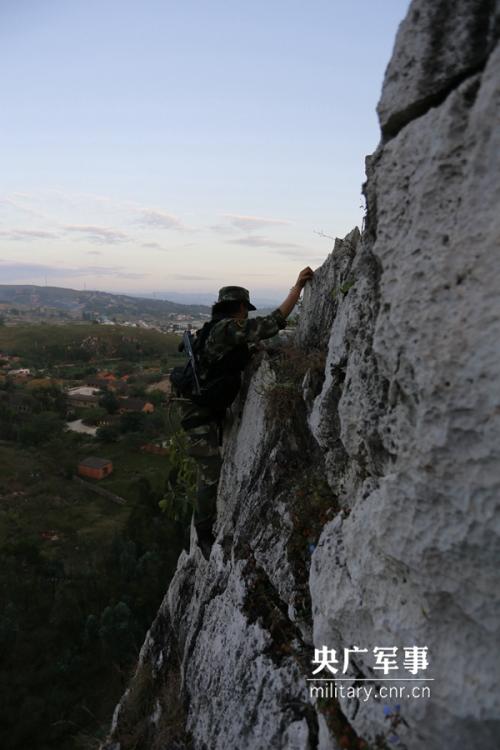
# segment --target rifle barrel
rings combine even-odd
[[[190,331],[185,331],[183,336],[184,348],[188,355],[191,365],[195,386],[196,393],[198,396],[201,392],[201,390],[196,370],[196,360],[194,352],[192,347],[191,336]]]

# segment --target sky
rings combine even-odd
[[[333,238],[345,236],[363,218],[364,157],[375,149],[380,135],[375,109],[399,24],[407,12],[407,0],[175,0],[0,0],[0,102],[0,283],[39,284],[163,296],[173,299],[213,301],[220,286],[236,284],[247,287],[257,302],[279,302],[304,266],[319,267],[332,249]]]

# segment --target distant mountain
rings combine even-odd
[[[185,304],[206,304],[211,306],[217,300],[217,292],[186,292],[164,291],[158,291],[153,293],[144,293],[140,295],[131,294],[131,296],[140,296],[150,298],[167,300]],[[259,310],[264,308],[272,310],[276,309],[284,297],[286,297],[286,292],[282,294],[277,294],[276,296],[264,297],[254,294],[251,290],[250,295],[252,303],[256,305]]]
[[[17,307],[27,309],[48,308],[66,313],[72,316],[81,318],[90,316],[94,314],[112,318],[117,316],[130,319],[143,318],[150,318],[159,319],[174,313],[193,315],[210,314],[210,306],[199,304],[189,304],[96,291],[85,291],[56,287],[29,285],[0,285],[0,303],[7,303]]]

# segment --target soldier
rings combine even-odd
[[[286,326],[286,319],[294,308],[306,283],[313,275],[312,269],[308,267],[301,271],[295,284],[279,307],[267,316],[248,318],[248,312],[257,308],[250,302],[248,290],[237,286],[224,287],[219,291],[218,300],[212,307],[212,319],[198,332],[194,347],[198,357],[200,384],[204,397],[195,405],[184,402],[183,407],[184,414],[181,424],[187,433],[189,445],[187,453],[196,460],[198,467],[197,491],[194,518],[199,545],[206,559],[208,559],[213,541],[212,527],[216,512],[217,487],[222,463],[219,447],[223,420],[227,408],[236,396],[240,385],[240,374],[251,358],[257,342],[275,335]]]

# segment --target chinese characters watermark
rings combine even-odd
[[[327,669],[327,674],[339,675],[340,664],[342,664],[342,675],[348,672],[351,654],[368,653],[369,649],[356,646],[343,649],[343,656],[340,660],[336,650],[324,645],[320,648],[316,648],[312,664],[318,665],[312,672],[313,676]],[[387,675],[400,669],[398,661],[398,647],[375,646],[372,650],[374,656],[373,671],[377,670],[380,674]],[[428,646],[413,646],[403,647],[404,655],[402,665],[404,670],[415,676],[420,672],[426,670],[429,665],[428,654]]]

